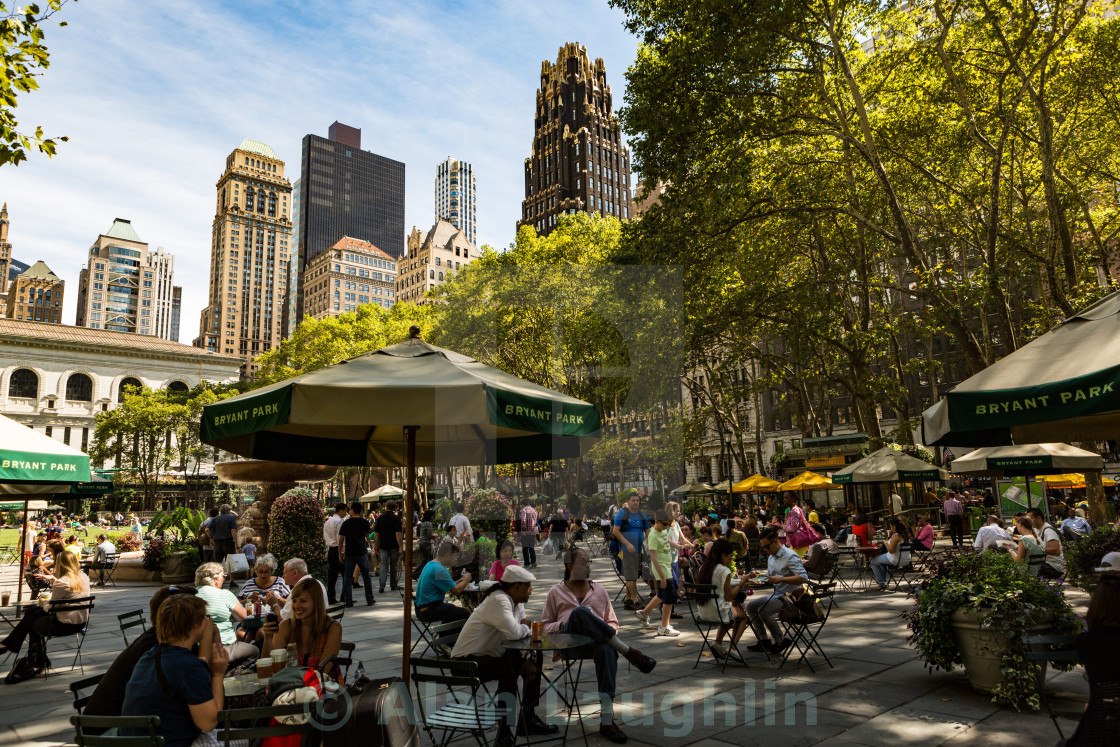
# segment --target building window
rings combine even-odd
[[[176,380],[167,385],[167,389],[169,392],[178,393],[185,393],[189,391],[189,388],[187,384],[181,381]]]
[[[245,210],[251,212],[254,207],[254,193],[251,189],[247,189],[245,197]]]
[[[118,387],[117,398],[118,403],[123,403],[126,392],[126,387],[134,387],[138,388],[142,387],[142,383],[137,379],[133,377],[127,377],[121,381]]]
[[[29,369],[17,369],[10,377],[8,397],[36,398],[38,394],[39,378],[35,372]]]
[[[66,389],[66,400],[75,401],[88,402],[92,401],[92,392],[93,390],[92,381],[89,376],[81,373],[70,374],[67,380]]]

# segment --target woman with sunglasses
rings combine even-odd
[[[564,581],[549,589],[541,616],[545,632],[584,635],[593,641],[586,646],[569,652],[571,658],[590,658],[594,660],[602,713],[599,734],[613,742],[621,744],[627,741],[627,737],[613,721],[613,705],[619,653],[643,673],[651,672],[656,664],[655,660],[622,642],[617,635],[619,624],[608,594],[604,587],[590,580],[591,560],[585,549],[576,547],[566,551],[564,557]]]

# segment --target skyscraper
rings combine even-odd
[[[77,301],[76,326],[160,336],[169,339],[170,325],[156,323],[160,316],[159,309],[172,305],[175,289],[173,282],[174,259],[160,247],[154,252],[149,251],[147,243],[143,242],[127,219],[116,218],[108,231],[98,237],[88,252],[88,265],[80,272]]]
[[[345,236],[369,242],[395,259],[403,255],[405,239],[404,224],[405,168],[403,163],[361,149],[361,130],[336,122],[329,127],[328,139],[310,133],[303,139],[300,186],[299,232],[294,241],[298,264],[298,283],[289,292],[288,303],[295,306],[295,313],[289,315],[291,329],[304,317],[304,277],[306,270],[317,255],[327,251]]]
[[[291,233],[289,205],[291,185],[284,175],[285,164],[268,145],[246,138],[227,158],[224,172],[218,181],[216,212],[212,228],[212,249],[209,304],[202,312],[199,335],[193,345],[216,353],[239,355],[242,359],[241,378],[251,378],[257,368],[252,359],[270,350],[282,339]]]
[[[357,311],[359,306],[370,304],[388,308],[395,302],[395,288],[397,261],[368,242],[344,236],[327,252],[322,252],[307,266],[304,310],[308,316],[318,319]]]
[[[469,242],[477,247],[476,234],[476,184],[472,165],[464,161],[453,160],[449,157],[437,167],[437,175],[435,181],[435,221],[445,220],[464,231]]]
[[[613,112],[611,91],[606,82],[605,66],[601,57],[590,63],[585,48],[576,42],[561,47],[555,65],[546,60],[542,63],[541,84],[536,97],[535,130],[531,157],[525,160],[525,196],[522,219],[517,225],[533,225],[541,235],[546,235],[557,226],[557,215],[582,211],[626,219],[632,216],[629,151],[622,143],[619,119]]]
[[[9,221],[6,201],[0,209],[0,287],[0,314],[6,310],[6,303],[12,247],[8,237],[9,227]]]

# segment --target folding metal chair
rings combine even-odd
[[[709,651],[717,662],[720,658],[712,647],[715,638],[710,638],[714,629],[719,627],[722,623],[705,620],[700,616],[700,607],[706,604],[717,604],[718,598],[716,586],[711,584],[697,584],[685,583],[682,588],[686,596],[688,609],[693,622],[702,637],[703,642],[694,665],[694,669],[698,666],[705,650]],[[731,661],[733,653],[738,658],[740,662],[745,663],[745,658],[733,639],[734,626],[736,621],[733,617],[728,624],[731,635],[727,640],[729,646],[727,655],[723,660],[721,672],[726,670],[726,666]]]
[[[343,619],[345,612],[345,603],[335,603],[337,604],[327,606],[326,611],[327,616],[333,620],[340,621]]]
[[[102,673],[91,677],[82,679],[71,683],[70,690],[74,699],[73,706],[80,716],[83,709],[89,701],[92,695],[92,691],[101,681],[106,674]],[[83,694],[82,690],[91,689],[90,694]]]
[[[1040,696],[1044,701],[1061,739],[1065,739],[1059,721],[1060,716],[1076,721],[1081,720],[1082,710],[1075,713],[1054,711],[1044,689],[1045,664],[1049,662],[1061,663],[1080,662],[1080,656],[1075,647],[1076,636],[1070,635],[1024,635],[1022,641],[1028,648],[1026,655],[1027,660],[1039,663],[1042,668],[1039,674],[1038,691]]]
[[[487,734],[496,728],[507,718],[505,709],[495,704],[477,674],[477,663],[463,659],[419,659],[411,659],[412,679],[419,708],[420,722],[432,743],[441,747],[446,747],[459,733],[466,732],[480,745],[491,745],[495,741]],[[442,686],[446,691],[445,696],[430,703],[432,686]]]
[[[164,738],[155,732],[161,722],[158,716],[94,716],[74,715],[70,720],[75,728],[75,743],[80,747],[164,747]],[[148,732],[141,736],[116,736],[116,731],[122,728],[144,729]],[[84,733],[87,728],[98,729],[98,735]],[[112,730],[112,736],[101,733],[106,730]]]
[[[812,662],[807,658],[809,653],[816,652],[823,657],[830,668],[834,666],[820,646],[818,639],[832,610],[836,583],[824,584],[809,583],[810,588],[820,601],[824,614],[817,620],[797,620],[783,619],[784,637],[791,642],[783,654],[779,667],[784,666],[795,650],[800,654],[796,664],[805,661],[809,666],[811,671],[815,672]]]
[[[75,657],[70,668],[71,672],[77,665],[84,675],[84,667],[81,656],[81,651],[89,626],[89,617],[91,617],[94,606],[94,596],[79,597],[49,602],[49,609],[51,616],[45,636],[44,647],[52,638],[62,638],[74,634],[76,643]],[[84,612],[88,614],[86,623],[77,633],[68,633],[54,632],[56,625],[60,624],[57,619],[57,613]],[[50,668],[49,666],[44,672],[44,677],[49,676]]]
[[[120,631],[126,647],[130,644],[126,632],[127,629],[139,626],[141,633],[147,630],[146,623],[142,609],[137,609],[130,612],[124,613],[117,615]]]
[[[886,567],[887,573],[886,583],[888,587],[893,583],[895,591],[900,591],[902,583],[907,580],[907,576],[917,576],[918,572],[914,565],[914,556],[912,552],[910,542],[901,542],[899,548],[899,553],[900,557],[903,555],[909,556],[910,560],[904,565],[889,565]],[[911,582],[910,586],[912,590],[913,585]]]
[[[310,735],[315,728],[311,717],[300,723],[288,724],[281,722],[272,725],[272,720],[279,717],[308,714],[308,704],[300,702],[289,705],[222,710],[218,714],[217,736],[221,744],[231,747],[235,741],[239,744],[256,744],[269,737],[279,737],[295,735]]]

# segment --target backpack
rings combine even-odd
[[[609,551],[611,555],[615,555],[621,551],[621,545],[617,539],[612,537],[609,544]],[[628,525],[630,520],[631,514],[627,505],[621,509],[625,514],[621,524]],[[642,531],[649,529],[650,525],[648,517],[641,511]],[[612,520],[612,526],[614,525]]]
[[[783,606],[779,613],[779,618],[787,622],[804,624],[824,621],[825,612],[822,604],[807,584],[802,584],[800,587],[782,596]]]

